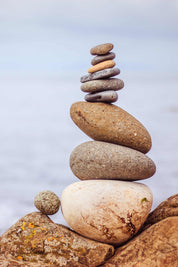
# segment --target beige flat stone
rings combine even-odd
[[[142,153],[138,151],[122,146],[114,144],[104,142],[94,141],[90,141],[81,144],[74,149],[71,154],[70,159],[70,165],[71,169],[75,176],[82,180],[97,179],[108,179],[128,180],[128,181],[145,179],[151,177],[155,173],[156,167],[153,161],[149,157]]]
[[[170,217],[163,220],[153,225],[137,236],[132,240],[125,245],[117,249],[113,257],[106,262],[102,267],[170,267],[177,267],[178,259],[178,216],[174,217]]]
[[[81,181],[70,185],[63,191],[61,198],[61,205],[63,214],[65,219],[71,228],[80,234],[91,239],[102,242],[117,245],[124,243],[135,235],[145,221],[151,208],[152,202],[152,192],[147,186],[139,183],[111,180],[89,180],[85,181]]]
[[[112,60],[109,60],[102,62],[95,65],[89,68],[88,71],[89,73],[93,73],[104,69],[111,68],[115,66],[115,62]]]
[[[150,150],[151,146],[151,138],[148,132],[142,124],[131,115],[119,107],[115,105],[103,103],[81,102],[83,101],[72,104],[70,111],[71,118],[80,129],[85,133],[92,138],[97,141],[104,141],[109,143],[113,143],[123,145],[140,151],[146,153]]]

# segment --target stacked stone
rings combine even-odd
[[[156,168],[154,163],[149,157],[145,155],[151,148],[151,139],[150,135],[143,125],[131,115],[116,105],[105,103],[94,103],[82,101],[72,104],[70,112],[71,117],[75,124],[85,133],[95,141],[86,142],[81,144],[72,151],[70,158],[70,166],[73,173],[77,177],[82,181],[69,185],[62,193],[61,201],[62,211],[65,219],[71,228],[80,234],[91,239],[102,242],[115,245],[119,245],[125,242],[131,238],[137,233],[144,223],[148,215],[152,205],[152,193],[148,186],[134,181],[145,179],[151,177],[155,172]],[[93,85],[89,81],[88,91],[92,92]],[[97,71],[94,77],[100,77]],[[91,77],[92,73],[86,77]],[[97,79],[93,81],[97,84]],[[80,80],[84,81],[83,76]],[[86,83],[88,78],[85,78]]]
[[[91,55],[97,55],[92,59],[91,63],[93,66],[88,69],[88,75],[81,77],[81,83],[83,83],[80,89],[84,92],[89,92],[85,96],[85,100],[91,102],[101,102],[112,103],[117,101],[118,97],[117,91],[124,87],[123,81],[117,78],[110,78],[119,74],[121,70],[113,67],[117,64],[112,60],[115,58],[115,53],[111,52],[113,48],[113,44],[107,43],[108,44],[103,44],[93,47],[90,51]]]

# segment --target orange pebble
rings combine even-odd
[[[108,61],[104,61],[93,66],[88,69],[88,73],[92,73],[102,70],[109,68],[111,68],[115,66],[115,62],[112,60],[106,60]]]

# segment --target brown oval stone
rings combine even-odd
[[[108,60],[103,62],[102,62],[93,66],[88,69],[89,74],[90,73],[94,73],[94,72],[109,68],[111,68],[115,66],[115,62],[112,60]]]
[[[124,83],[121,79],[113,78],[108,78],[110,79],[106,79],[94,80],[86,82],[81,85],[81,90],[84,92],[97,92],[101,91],[112,90],[116,91],[122,89],[124,87]]]
[[[75,176],[82,180],[97,179],[112,179],[133,181],[134,180],[140,180],[145,179],[151,177],[155,173],[156,169],[154,162],[147,156],[140,152],[136,150],[126,147],[118,145],[105,142],[94,141],[90,141],[81,144],[74,149],[71,154],[70,159],[70,165],[71,169]]]
[[[109,52],[109,53],[104,55],[98,56],[96,56],[92,59],[91,64],[94,65],[98,64],[99,63],[107,60],[111,60],[115,58],[115,53],[111,52]]]
[[[92,48],[91,47],[90,53],[93,55],[102,55],[106,54],[111,50],[112,50],[114,46],[112,45],[114,44],[108,43],[104,43],[106,44],[101,44],[96,46]]]
[[[131,115],[119,107],[114,105],[104,103],[100,103],[82,102],[83,101],[72,104],[70,111],[71,118],[78,127],[90,137],[97,141],[103,141],[123,145],[140,151],[146,153],[150,150],[151,146],[151,138],[148,132],[144,126],[136,119]]]

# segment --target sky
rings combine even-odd
[[[52,0],[33,0],[29,1],[19,0],[14,1],[10,0],[0,0],[1,5],[0,12],[0,74],[37,75],[48,75],[61,74],[64,78],[70,71],[71,76],[85,70],[90,61],[89,51],[91,47],[99,43],[108,42],[113,42],[116,48],[119,51],[117,59],[122,69],[127,72],[154,73],[160,73],[176,75],[178,68],[177,52],[178,42],[178,0],[172,0],[99,0],[95,1],[69,0],[64,1]]]

